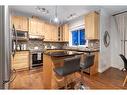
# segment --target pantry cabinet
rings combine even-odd
[[[85,16],[85,30],[86,36],[85,34],[87,40],[88,39],[99,39],[99,13],[95,12],[92,12],[86,15]]]
[[[24,69],[28,69],[29,67],[29,51],[19,51],[18,53],[17,51],[13,59],[13,56],[12,58],[11,64],[12,62],[11,66],[12,64],[12,69],[20,70]]]
[[[23,31],[28,31],[28,18],[23,16],[12,16],[11,19],[11,24],[13,25],[14,24],[16,30]]]

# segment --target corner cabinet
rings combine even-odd
[[[14,24],[16,30],[23,31],[28,31],[29,30],[28,27],[28,18],[23,16],[12,16],[11,19],[11,24],[13,25]]]
[[[89,39],[99,39],[99,21],[100,23],[99,17],[99,13],[95,12],[92,12],[86,15],[85,16],[85,28],[86,38]]]

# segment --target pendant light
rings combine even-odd
[[[57,14],[57,5],[55,8],[55,15],[54,22],[56,23],[60,22],[59,21]]]

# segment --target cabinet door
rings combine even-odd
[[[41,21],[37,21],[37,35],[42,36],[42,25]]]
[[[47,41],[51,41],[51,30],[52,32],[50,24],[46,23],[45,24],[45,39],[43,40]]]
[[[68,24],[65,24],[63,27],[63,40],[65,41],[69,41],[69,28]]]
[[[28,31],[28,19],[26,17],[22,17],[22,30],[24,31]]]
[[[98,39],[99,35],[99,14],[95,12],[93,12],[85,16],[85,24],[86,34],[86,38],[89,39]]]
[[[37,24],[36,20],[32,19],[29,19],[29,35],[37,35],[37,31],[36,33],[37,29],[36,31],[37,27],[36,29]]]
[[[17,30],[24,31],[28,31],[28,21],[27,17],[19,16],[12,16],[12,21],[11,19],[12,23],[12,26],[14,23],[15,26],[16,31]]]
[[[58,35],[57,26],[53,25],[52,26],[51,34],[52,36],[52,41],[58,41]]]
[[[45,34],[45,22],[43,20],[41,23],[42,29],[41,33],[43,37]]]
[[[12,26],[14,24],[16,30],[20,30],[21,29],[20,22],[20,17],[18,16],[12,16]]]
[[[86,38],[89,39],[93,39],[94,37],[94,14],[89,14],[85,16],[85,24],[86,34]]]

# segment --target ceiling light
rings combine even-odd
[[[44,14],[48,14],[50,12],[46,9],[38,6],[36,7],[37,11],[42,12]]]
[[[57,17],[55,17],[54,20],[55,23],[59,23],[57,22],[59,21]]]
[[[74,13],[70,14],[67,18],[67,20],[70,20],[75,18],[76,17],[76,13]]]
[[[57,14],[57,7],[56,5],[55,12],[55,16],[54,21],[55,23],[59,23],[59,20]]]

